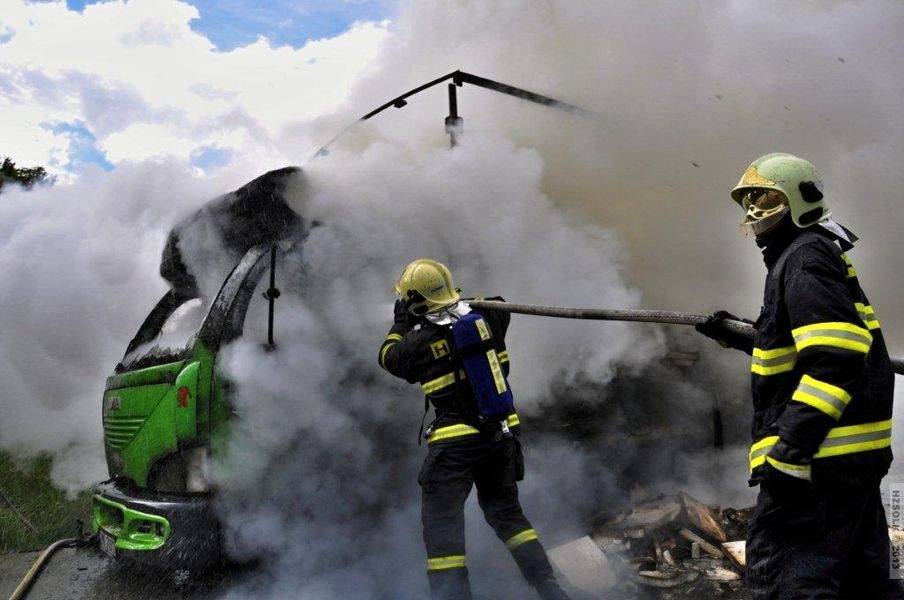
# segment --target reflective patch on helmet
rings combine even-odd
[[[759,173],[755,165],[750,165],[743,175],[739,184],[739,186],[771,186],[775,185],[775,181],[769,179],[759,174]]]

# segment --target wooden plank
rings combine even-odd
[[[686,528],[680,530],[679,534],[686,539],[692,542],[696,542],[700,547],[703,550],[715,558],[724,558],[724,553],[718,548],[708,542],[700,536]]]
[[[682,500],[688,520],[696,529],[719,543],[727,541],[726,535],[716,519],[713,515],[712,511],[709,507],[689,496],[685,494],[681,494]]]
[[[741,540],[739,541],[725,542],[721,544],[721,546],[731,562],[738,568],[743,569],[746,564],[746,557],[745,553],[746,545],[745,541]]]

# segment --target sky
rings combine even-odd
[[[61,181],[70,181],[89,168],[110,170],[121,164],[173,155],[206,174],[233,163],[263,164],[302,158],[284,137],[286,125],[333,111],[379,47],[395,8],[384,0],[352,0],[341,2],[194,2],[138,0],[127,1],[79,2],[5,0],[0,23],[0,90],[2,154],[10,156],[21,166],[43,165]]]
[[[711,1],[471,0],[317,3],[265,3],[218,2],[210,16],[204,3],[137,0],[84,4],[0,0],[0,152],[23,166],[44,165],[58,183],[28,191],[5,187],[0,200],[0,381],[0,445],[24,457],[52,451],[56,483],[74,490],[106,477],[98,411],[104,380],[166,285],[157,272],[168,230],[207,201],[272,169],[298,164],[304,174],[288,200],[299,213],[324,224],[306,243],[302,268],[317,284],[308,295],[284,295],[282,353],[262,354],[253,339],[230,348],[225,360],[248,418],[222,471],[253,497],[228,505],[237,545],[260,549],[301,539],[324,540],[323,553],[292,545],[272,593],[303,588],[316,598],[350,597],[349,587],[388,598],[386,576],[403,583],[412,598],[424,596],[423,574],[384,557],[421,561],[414,476],[423,450],[414,440],[423,404],[416,390],[381,373],[374,358],[391,319],[392,283],[407,261],[426,255],[448,263],[466,292],[503,295],[512,302],[603,308],[645,308],[706,313],[720,309],[754,318],[761,304],[763,267],[758,249],[736,232],[742,216],[727,194],[756,156],[779,150],[802,155],[821,170],[832,215],[862,237],[851,258],[881,321],[893,356],[904,356],[900,169],[904,156],[904,7],[896,0]],[[638,471],[630,441],[643,417],[663,412],[689,431],[699,430],[715,400],[726,417],[726,451],[662,449],[677,465],[648,465],[665,491],[684,490],[705,501],[738,506],[752,499],[745,480],[748,362],[688,329],[515,317],[508,338],[516,403],[528,419],[587,413],[614,447],[577,445],[566,439],[525,438],[529,472],[521,492],[528,516],[553,543],[580,531],[574,517],[594,507],[620,470]],[[457,93],[465,131],[453,149],[443,129],[448,90],[438,85],[360,125],[348,126],[382,103],[457,68],[585,107],[593,117],[552,110],[465,84]],[[366,530],[375,554],[359,557],[360,523],[343,511],[369,505],[385,488],[399,491],[400,505]],[[510,584],[512,573],[471,505],[473,551]],[[222,242],[198,235],[193,262],[215,284],[224,265],[204,262]],[[360,481],[346,503],[334,503],[343,482]],[[493,590],[494,571],[475,567],[475,580]],[[312,158],[316,150],[342,132],[326,156]],[[554,405],[565,393],[577,406]],[[292,513],[300,498],[309,512]],[[229,597],[256,597],[252,588]]]

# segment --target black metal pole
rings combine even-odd
[[[457,92],[456,87],[461,84],[451,83],[448,86],[449,107],[450,113],[445,120],[445,132],[450,135],[450,146],[453,147],[456,145],[458,136],[462,132],[463,126],[463,119],[458,115],[457,102]]]
[[[277,248],[275,243],[271,248],[270,283],[267,292],[263,295],[269,300],[268,335],[268,347],[272,349],[275,347],[273,334],[275,310],[275,300],[279,297],[280,293],[275,286],[275,271]]]

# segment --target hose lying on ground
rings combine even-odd
[[[696,325],[706,321],[710,315],[671,311],[636,309],[632,310],[575,308],[511,303],[507,302],[469,300],[468,304],[475,308],[495,309],[513,313],[540,316],[577,319],[627,321],[687,325]],[[753,326],[738,320],[726,319],[720,322],[728,331],[752,338],[754,334]],[[891,363],[895,373],[904,375],[904,359],[892,358]]]
[[[9,600],[20,600],[26,597],[28,591],[54,552],[60,548],[80,546],[86,542],[78,538],[68,538],[56,541],[46,548],[41,553],[35,560],[25,575],[20,583],[11,595]]]

